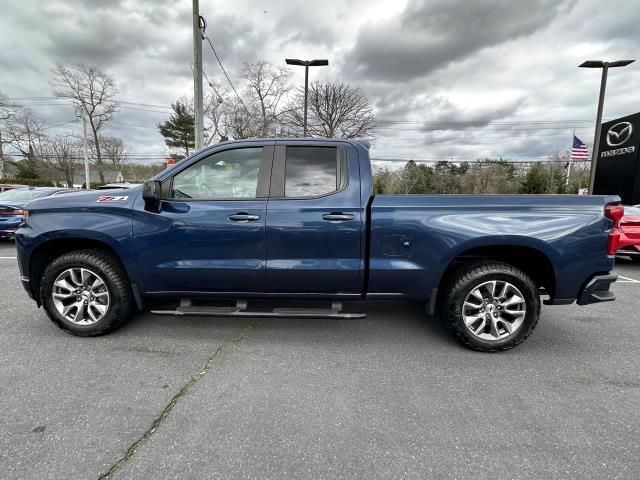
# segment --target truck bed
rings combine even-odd
[[[568,303],[576,298],[580,288],[594,272],[609,272],[613,265],[613,258],[606,255],[607,237],[602,232],[610,229],[610,223],[603,215],[604,206],[619,199],[613,196],[536,195],[376,195],[370,205],[370,249],[368,290],[370,297],[385,297],[394,291],[399,296],[417,299],[429,298],[452,261],[459,256],[480,256],[491,249],[518,251],[528,253],[533,257],[545,256],[556,280],[550,290],[553,303]]]

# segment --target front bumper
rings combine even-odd
[[[615,294],[609,290],[611,284],[617,280],[617,275],[613,274],[607,274],[605,275],[597,275],[592,278],[588,282],[582,289],[578,297],[577,304],[580,305],[586,305],[596,303],[607,302],[615,300]]]
[[[23,286],[24,289],[27,293],[30,298],[35,300],[34,294],[33,294],[30,283],[30,279],[29,277],[21,276],[21,282]]]

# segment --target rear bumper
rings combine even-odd
[[[14,228],[16,229],[8,230],[0,230],[0,238],[7,239],[13,239],[18,228]]]
[[[625,255],[629,255],[633,256],[640,255],[640,245],[631,245],[619,250],[616,254]]]
[[[581,291],[578,297],[577,304],[580,305],[586,305],[596,303],[606,302],[615,300],[615,294],[609,290],[611,284],[617,280],[617,275],[613,274],[607,274],[605,275],[597,275],[590,279]]]
[[[23,222],[23,217],[12,217],[8,219],[3,219],[0,222],[0,238],[12,238]]]

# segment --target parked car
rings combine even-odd
[[[103,185],[96,188],[96,190],[100,190],[121,189],[127,189],[137,187],[141,185],[142,184],[136,183],[111,183],[109,184]]]
[[[0,184],[0,193],[8,190],[12,190],[12,189],[24,187],[24,185],[14,184]]]
[[[369,299],[407,299],[423,302],[429,315],[437,311],[458,340],[472,349],[492,352],[509,349],[523,342],[532,332],[540,316],[541,296],[551,305],[588,304],[615,300],[609,285],[617,279],[612,272],[623,208],[617,196],[515,195],[373,195],[371,164],[367,147],[358,141],[319,139],[256,139],[216,144],[202,150],[136,188],[110,192],[86,192],[55,199],[37,199],[28,206],[28,218],[15,237],[23,287],[56,325],[76,335],[93,336],[113,331],[125,323],[136,308],[162,315],[359,318],[366,314],[347,301]],[[304,307],[281,308],[289,300],[303,301]],[[233,306],[211,305],[220,298],[235,301]],[[264,308],[267,300],[278,302],[276,308]],[[314,308],[320,299],[328,304],[327,308]]]
[[[623,255],[629,257],[634,262],[640,262],[640,206],[636,206],[632,207],[626,206],[624,215],[620,221],[620,244],[622,247],[618,252],[619,255]]]
[[[66,192],[75,191],[71,189],[52,187],[30,187],[20,186],[19,188],[10,189],[0,193],[0,239],[12,239],[15,233],[24,219],[24,206],[31,201],[37,198],[45,197],[55,195]]]

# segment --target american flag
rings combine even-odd
[[[589,150],[586,144],[583,143],[579,138],[574,135],[573,138],[573,145],[571,151],[571,161],[585,161],[589,160]]]

